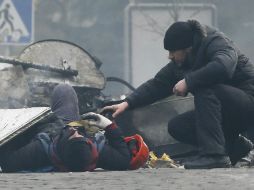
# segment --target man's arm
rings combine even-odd
[[[86,120],[89,124],[90,125],[96,126],[104,130],[105,130],[105,136],[107,140],[107,141],[103,147],[99,154],[99,158],[97,163],[97,167],[109,170],[125,170],[129,169],[130,159],[131,161],[131,156],[128,148],[123,136],[122,131],[118,128],[116,124],[111,121],[107,118],[99,114],[94,113],[90,112],[83,115],[81,117]]]
[[[215,84],[227,82],[225,81],[229,80],[233,75],[237,64],[238,56],[237,58],[237,53],[235,49],[232,44],[222,37],[221,37],[214,39],[208,47],[206,51],[206,55],[207,57],[208,63],[199,69],[192,72],[191,72],[185,76],[185,80],[189,91],[192,92],[196,89],[204,87],[208,87]]]
[[[126,98],[126,100],[128,103],[130,109],[132,109],[143,106],[148,105],[155,102],[156,101],[166,97],[173,94],[173,88],[177,81],[173,69],[173,64],[169,63],[159,71],[153,79],[151,79],[144,83],[135,90],[131,95]]]
[[[113,123],[105,129],[105,136],[108,141],[108,143],[104,145],[103,149],[102,150],[99,155],[98,163],[97,167],[99,167],[108,170],[125,170],[129,169],[130,162],[131,160],[131,156],[129,150],[125,141],[121,130],[117,127],[115,123]]]
[[[169,63],[157,73],[155,77],[144,83],[139,87],[130,95],[125,99],[125,101],[119,104],[104,107],[101,112],[105,112],[108,110],[113,110],[113,118],[115,118],[116,117],[127,109],[132,109],[143,106],[148,105],[158,100],[166,97],[173,94],[173,88],[177,81],[173,69],[173,64]]]

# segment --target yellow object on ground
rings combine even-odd
[[[149,161],[147,163],[147,167],[152,168],[179,168],[179,166],[175,161],[170,158],[170,156],[165,153],[159,158],[157,157],[153,151],[152,150],[149,154]]]

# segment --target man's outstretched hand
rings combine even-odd
[[[127,102],[122,102],[122,103],[109,106],[104,107],[101,111],[100,113],[103,114],[109,111],[112,111],[113,112],[112,117],[115,118],[120,114],[125,111],[128,107],[129,106]]]

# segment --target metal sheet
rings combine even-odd
[[[73,76],[65,77],[58,73],[51,72],[47,71],[40,71],[33,69],[28,69],[24,72],[28,75],[30,82],[37,83],[68,83],[73,86],[82,87],[86,87],[99,89],[103,89],[105,85],[105,79],[102,72],[96,67],[96,62],[94,58],[90,54],[80,47],[75,44],[66,41],[56,40],[43,40],[35,43],[25,48],[19,57],[20,60],[48,65],[61,69],[68,69],[68,68],[76,70],[79,72],[78,76]]]
[[[177,141],[171,136],[169,135],[168,130],[168,124],[169,120],[180,114],[185,112],[194,108],[193,97],[190,96],[186,97],[170,97],[158,102],[154,103],[154,104],[137,109],[128,111],[121,115],[117,119],[118,123],[123,130],[126,136],[131,135],[138,133],[142,135],[150,148],[158,149],[156,148],[162,147],[165,149],[170,150],[169,154],[174,155],[183,154],[190,151],[192,147],[188,147]]]
[[[0,109],[0,146],[1,146],[23,132],[31,127],[36,123],[43,119],[51,114],[51,109],[48,107],[36,107],[32,108],[12,109]]]

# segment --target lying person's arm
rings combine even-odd
[[[131,158],[130,152],[125,141],[121,130],[117,127],[115,123],[113,123],[105,129],[105,136],[108,141],[104,146],[99,155],[99,159],[97,164],[97,168],[98,167],[109,170],[125,170],[129,169]]]

